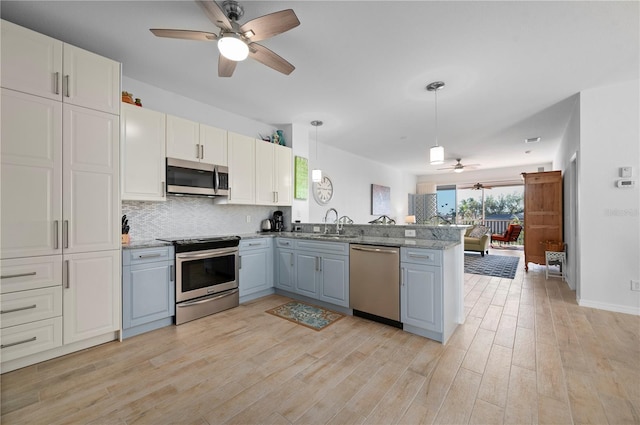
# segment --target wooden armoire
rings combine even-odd
[[[540,264],[545,264],[545,251],[546,241],[563,241],[563,189],[561,171],[551,171],[549,172],[523,173],[525,182],[524,199],[524,237],[525,271],[528,271],[529,262]]]

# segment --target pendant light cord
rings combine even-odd
[[[438,110],[437,93],[438,89],[437,88],[434,92],[435,98],[435,126],[436,134],[435,136],[436,146],[439,146],[438,141]]]

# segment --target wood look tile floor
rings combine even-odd
[[[1,418],[2,424],[393,424],[447,423],[452,424],[579,424],[640,424],[640,317],[578,307],[574,292],[558,278],[545,280],[543,267],[532,265],[525,274],[521,259],[517,275],[513,280],[465,274],[465,322],[445,345],[361,318],[346,317],[318,333],[264,312],[289,300],[276,294],[242,305],[238,308],[182,325],[169,327],[119,342],[114,342],[1,375]],[[521,255],[520,251],[493,249],[492,255]]]

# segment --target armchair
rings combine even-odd
[[[495,241],[499,241],[500,243],[509,242],[515,242],[518,238],[522,229],[522,225],[510,224],[506,230],[504,234],[500,235],[501,234],[491,234],[491,244]]]
[[[464,251],[473,251],[480,252],[481,256],[489,253],[488,248],[489,250],[490,239],[489,228],[484,226],[474,226],[469,228],[465,231],[464,240]]]

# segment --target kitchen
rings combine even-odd
[[[219,206],[211,203],[210,206],[212,214],[206,214],[209,216],[215,214],[217,222],[218,216],[221,216],[221,221],[213,225],[214,227],[213,232],[209,232],[209,228],[205,228],[206,232],[216,234],[232,232],[233,233],[253,233],[258,230],[260,221],[262,218],[270,216],[274,208],[264,207],[257,207],[225,206]],[[145,214],[150,214],[148,222],[154,221],[152,216],[153,212],[149,213],[149,211],[145,210],[147,203],[141,206],[137,204],[130,206],[131,210],[123,209],[123,212],[127,212],[131,219],[132,231],[131,236],[135,239],[137,238],[144,239],[143,234],[143,230],[146,226],[141,226],[134,223],[137,219],[134,212],[138,206],[142,211],[142,217]],[[415,180],[411,183],[411,176],[406,176],[401,173],[395,174],[392,169],[389,173],[392,174],[392,178],[385,180],[385,183],[391,181],[391,187],[405,187],[409,194],[415,186]],[[154,95],[151,91],[145,92],[144,88],[145,84],[133,81],[129,81],[130,85],[126,86],[127,89],[132,91],[141,97],[145,100],[145,107],[148,105],[153,106],[154,104],[152,100],[147,101],[147,99],[153,99]],[[155,405],[157,402],[159,406],[158,414],[161,412],[165,413],[167,411],[160,409],[160,403],[156,400],[161,400],[169,394],[175,391],[175,388],[179,388],[181,384],[177,383],[177,387],[167,388],[161,387],[154,387],[160,392],[153,395],[159,397],[153,402],[148,402]],[[294,204],[291,208],[292,212],[285,211],[285,213],[289,218],[288,223],[296,219],[298,211],[301,211],[302,219],[305,213],[310,207],[306,206],[306,211],[304,206],[298,209],[294,200]],[[165,111],[169,113],[171,107],[179,108],[179,106],[175,106],[177,97],[179,103],[179,96],[171,94],[167,92],[164,93],[172,100],[162,107],[158,103],[157,109]],[[368,215],[366,212],[351,211],[349,207],[341,208],[339,205],[338,209],[342,212],[346,212],[353,217],[358,215],[358,222],[365,222]],[[303,403],[298,403],[297,407],[292,405],[289,410],[289,408],[285,406],[284,410],[290,413],[293,412],[299,412],[299,413],[289,415],[288,418],[299,418],[303,417],[304,412],[300,412],[296,409],[303,409],[303,406],[309,406]],[[273,377],[274,383],[283,382],[286,378],[290,376],[289,373],[295,373],[301,369],[290,368],[292,369],[285,371],[279,371],[281,373]],[[338,340],[345,344],[344,351],[354,346],[348,343],[348,339],[355,336],[355,332],[346,331]],[[364,193],[367,193],[368,185],[374,180],[374,176],[379,176],[380,172],[372,172],[372,175],[362,180],[365,180],[358,186],[362,189],[365,188]],[[404,216],[403,211],[404,206],[400,206],[407,202],[403,192],[398,197],[398,208],[400,212],[398,216]],[[309,370],[305,375],[308,382],[317,382],[322,379],[319,375],[314,378],[314,377]],[[297,136],[295,127],[292,127],[290,140],[295,140],[294,149],[295,149],[299,139]],[[343,181],[339,187],[340,190],[348,191],[351,186],[351,181]],[[244,394],[237,400],[247,400],[256,394],[250,391]],[[312,396],[312,390],[310,389],[301,392],[298,397],[308,396]],[[406,341],[408,337],[394,333],[394,337],[398,338],[397,342]],[[405,359],[401,356],[399,356],[399,367],[407,364]],[[302,129],[300,139],[304,145],[305,137],[306,129]],[[406,381],[416,386],[420,386],[420,378],[412,381]],[[311,348],[311,352],[319,355],[322,349],[316,346],[315,351]],[[160,358],[155,360],[155,363],[160,364],[165,364],[168,362]],[[307,145],[307,151],[304,156],[312,156],[311,148]],[[233,332],[234,326],[225,324],[225,328],[232,332]],[[215,363],[215,358],[211,357],[200,357],[199,360],[206,358],[210,361]],[[200,225],[191,223],[184,225],[189,226],[193,226],[198,229],[199,234],[201,228],[195,227]],[[342,352],[338,351],[334,356],[340,357],[341,353],[346,355],[347,350]],[[204,330],[200,328],[193,328],[194,333],[202,332]],[[160,97],[163,95],[161,90],[157,90],[155,95]],[[344,365],[343,373],[350,370],[348,365]],[[128,413],[124,413],[125,416],[130,414],[134,418],[136,413],[131,411]],[[328,163],[326,169],[330,171],[330,174],[337,174],[332,171]],[[268,399],[261,399],[262,406],[270,400]],[[338,373],[333,379],[339,380],[342,376]],[[326,358],[324,365],[328,365],[331,358]],[[331,398],[331,394],[322,394],[330,400]],[[197,117],[192,115],[188,117],[194,120],[198,120]],[[322,158],[326,151],[320,150],[320,155]],[[417,344],[413,338],[409,338],[409,342]],[[276,334],[272,334],[268,337],[274,338],[278,338]],[[300,367],[303,367],[305,360],[301,359]],[[117,390],[117,384],[113,384],[112,390]],[[383,168],[378,164],[374,164],[376,169]],[[183,229],[182,224],[177,224],[179,230]],[[216,332],[215,335],[222,337],[225,335]],[[165,332],[170,332],[173,327],[169,327],[169,330],[162,330]],[[344,391],[354,390],[350,388],[344,388]],[[261,340],[264,341],[264,338],[269,338],[264,334]],[[367,163],[369,161],[360,159],[361,162]],[[212,323],[205,318],[207,324],[209,325]],[[127,78],[123,78],[123,83],[127,82]],[[396,196],[396,192],[392,191],[392,196]],[[262,329],[257,323],[256,329]],[[355,344],[361,340],[355,340],[352,344]],[[161,212],[161,217],[168,212]],[[284,355],[283,352],[279,352],[278,356]],[[256,350],[258,347],[252,347],[251,350]],[[259,351],[254,351],[253,354],[261,353]],[[232,317],[234,313],[229,313],[227,314]],[[222,313],[224,314],[220,317],[226,317],[228,316],[223,316],[228,313]],[[355,175],[352,179],[359,179]],[[184,216],[184,214],[179,214],[180,218]],[[138,236],[136,236],[136,231],[140,232]],[[273,131],[273,128],[269,128],[268,131]],[[233,343],[230,347],[227,348],[233,349]],[[271,400],[276,399],[275,394]],[[367,323],[364,327],[365,328],[369,327]],[[184,103],[189,103],[189,100],[186,100]],[[241,220],[237,220],[239,214]],[[255,391],[263,391],[256,388]],[[338,155],[341,159],[343,154]],[[219,124],[211,122],[212,125]],[[255,336],[260,339],[257,333]],[[127,341],[126,341],[121,344],[127,344]],[[268,322],[271,324],[276,324],[273,322]],[[97,394],[92,393],[92,397]],[[299,401],[299,397],[294,400]],[[58,364],[62,365],[63,363],[68,364],[64,362]],[[222,229],[226,230],[223,232],[220,230]],[[433,350],[438,350],[437,348],[433,348]],[[203,397],[202,403],[205,403]],[[167,204],[171,202],[167,200]],[[359,217],[367,217],[364,219]],[[355,329],[359,329],[357,325]],[[357,357],[357,353],[353,355]],[[354,401],[354,405],[358,405]],[[124,83],[122,88],[125,88]],[[335,192],[338,193],[338,188]],[[206,346],[207,343],[202,343]],[[373,389],[368,390],[373,392]],[[382,404],[383,408],[386,405]],[[156,232],[154,238],[158,233]],[[263,310],[265,308],[259,307]],[[171,370],[170,368],[164,370]],[[235,130],[239,132],[241,130]],[[404,180],[410,180],[408,182]],[[362,190],[358,191],[362,193]],[[144,204],[141,201],[140,204]],[[198,205],[198,208],[202,205]],[[322,213],[324,213],[324,207]],[[364,208],[365,211],[368,208]],[[318,219],[313,221],[319,221]],[[192,228],[188,227],[186,228],[190,229]],[[295,334],[297,331],[293,331]],[[304,340],[308,342],[308,339]],[[109,385],[107,382],[105,385]],[[314,400],[318,400],[312,397]],[[260,406],[256,406],[257,409]],[[344,412],[348,412],[348,409]],[[453,351],[448,352],[452,353]],[[352,162],[351,166],[353,166]]]

